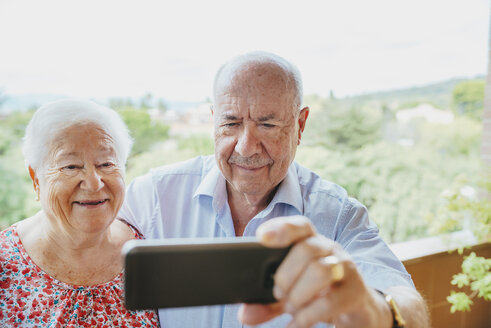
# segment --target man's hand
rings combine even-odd
[[[391,311],[388,305],[380,294],[366,285],[349,255],[340,245],[318,234],[307,218],[298,216],[272,219],[259,227],[257,231],[257,236],[262,244],[269,247],[284,247],[291,244],[295,244],[276,272],[273,293],[280,302],[268,305],[250,304],[244,304],[239,312],[239,318],[243,323],[253,325],[268,321],[285,312],[292,314],[292,320],[288,327],[310,327],[318,322],[326,322],[335,324],[337,328],[358,327],[367,327],[388,328],[392,327],[393,321]],[[416,291],[401,287],[405,295],[411,295],[410,301],[402,303],[409,305],[408,310],[414,310],[412,303],[413,299],[419,305],[423,303]],[[426,327],[421,320],[414,327]],[[424,304],[421,308],[425,319]],[[410,322],[406,327],[411,327]]]

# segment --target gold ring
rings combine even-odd
[[[331,281],[335,283],[341,281],[344,277],[344,266],[342,265],[337,257],[333,255],[322,258],[321,261],[322,263],[327,265],[331,267]]]

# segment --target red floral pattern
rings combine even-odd
[[[18,236],[16,226],[14,225],[0,233],[0,327],[159,327],[158,317],[155,311],[130,311],[125,308],[123,298],[123,272],[111,281],[103,284],[91,286],[77,286],[64,283],[53,278],[39,268],[30,258],[23,246]],[[143,238],[135,231],[136,238]]]

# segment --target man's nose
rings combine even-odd
[[[245,126],[240,133],[235,147],[235,151],[239,154],[244,157],[248,157],[252,156],[261,152],[261,140],[257,135],[255,129],[252,127]]]
[[[86,190],[89,191],[97,191],[101,189],[104,185],[102,178],[99,172],[94,168],[89,168],[91,169],[87,169],[84,175],[83,179],[81,183],[81,188]]]

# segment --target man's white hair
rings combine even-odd
[[[31,166],[36,171],[44,167],[50,151],[51,142],[58,136],[60,132],[75,125],[84,124],[93,124],[99,127],[112,138],[114,145],[117,158],[120,165],[123,171],[133,143],[126,125],[118,113],[112,109],[87,100],[71,99],[66,99],[51,102],[42,106],[36,111],[28,125],[23,140],[23,154],[27,166]]]
[[[303,87],[301,75],[297,67],[282,57],[272,53],[259,51],[244,54],[236,57],[227,62],[220,67],[215,76],[213,90],[214,102],[216,103],[217,92],[226,78],[225,83],[230,83],[237,72],[245,66],[257,64],[271,64],[281,69],[284,73],[288,84],[292,84],[293,89],[295,93],[295,107],[300,110],[303,102]]]

